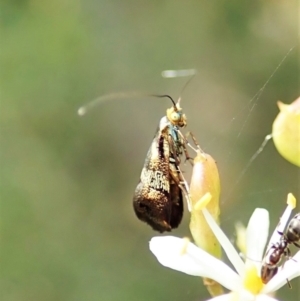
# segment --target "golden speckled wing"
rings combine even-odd
[[[183,213],[183,206],[182,193],[179,185],[179,176],[175,158],[173,153],[170,150],[170,145],[171,141],[169,133],[169,124],[165,127],[158,130],[153,140],[147,155],[143,169],[140,177],[140,181],[136,188],[133,200],[133,204],[136,215],[141,220],[147,223],[155,230],[160,232],[169,231],[173,228],[175,228],[180,224]]]

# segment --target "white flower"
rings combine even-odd
[[[220,260],[212,256],[186,239],[182,239],[171,236],[159,237],[152,238],[150,242],[150,249],[154,254],[162,265],[185,273],[190,275],[211,278],[232,292],[210,299],[210,301],[273,301],[277,300],[267,295],[277,290],[286,284],[288,279],[290,280],[300,275],[300,251],[298,251],[294,257],[289,259],[284,263],[284,267],[279,268],[278,273],[265,285],[262,283],[260,274],[262,258],[264,254],[264,248],[267,242],[269,223],[269,215],[267,210],[263,209],[256,209],[251,217],[247,228],[246,237],[247,249],[246,262],[243,261],[229,240],[210,215],[206,209],[203,209],[203,213],[233,266],[235,270],[230,267]],[[286,224],[293,208],[289,205],[284,215],[281,219],[281,226]],[[271,241],[275,239],[273,234]]]

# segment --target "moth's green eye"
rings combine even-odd
[[[180,114],[176,112],[175,112],[171,114],[171,119],[174,121],[179,121],[180,119]]]

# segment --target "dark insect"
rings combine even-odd
[[[267,251],[264,257],[261,270],[261,279],[264,284],[268,283],[276,274],[278,271],[278,267],[283,257],[290,257],[291,253],[289,247],[290,244],[293,244],[299,248],[300,248],[299,242],[300,240],[300,213],[297,213],[291,220],[285,232],[286,233],[278,232],[281,236],[279,241],[271,246]]]
[[[186,142],[179,130],[180,127],[186,126],[186,116],[182,112],[178,101],[176,105],[174,101],[169,95],[162,95],[161,97],[168,97],[173,102],[173,106],[167,110],[166,115],[160,121],[158,129],[148,152],[141,174],[139,183],[136,188],[133,200],[133,206],[136,214],[139,219],[149,224],[155,230],[160,232],[169,231],[174,228],[177,228],[182,219],[183,213],[183,199],[182,192],[186,193],[184,184],[185,182],[179,167],[180,161],[180,157],[184,150],[187,160]]]

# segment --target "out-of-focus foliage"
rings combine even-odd
[[[273,124],[272,135],[274,143],[279,153],[286,159],[290,162],[300,167],[300,97],[293,102],[289,105],[287,105],[279,101],[278,100],[278,105],[280,112],[276,118]]]
[[[154,93],[168,93],[177,98],[185,83],[184,79],[165,80],[160,77],[160,72],[165,69],[198,68],[199,74],[185,90],[181,104],[188,118],[188,127],[198,139],[202,148],[216,159],[219,168],[222,188],[221,201],[221,223],[227,233],[233,235],[235,222],[248,220],[255,207],[269,208],[273,229],[276,225],[288,191],[299,197],[299,169],[281,158],[272,144],[268,145],[240,180],[236,182],[248,161],[270,130],[277,112],[274,99],[295,99],[299,94],[297,48],[292,52],[270,80],[258,99],[253,97],[266,82],[286,53],[298,40],[298,1],[160,1],[56,0],[50,1],[28,0],[2,0],[1,5],[1,197],[1,300],[9,301],[110,300],[205,300],[208,295],[200,279],[190,277],[162,268],[148,251],[148,242],[155,233],[134,216],[131,202],[147,150],[152,140],[157,123],[170,103],[163,99],[118,100],[105,103],[80,119],[76,114],[78,107],[100,95],[111,92],[139,90]],[[298,284],[293,281],[293,290],[283,289],[278,296],[285,300],[295,300]],[[189,236],[187,215],[173,235]],[[183,164],[182,168],[189,178],[190,167]]]

